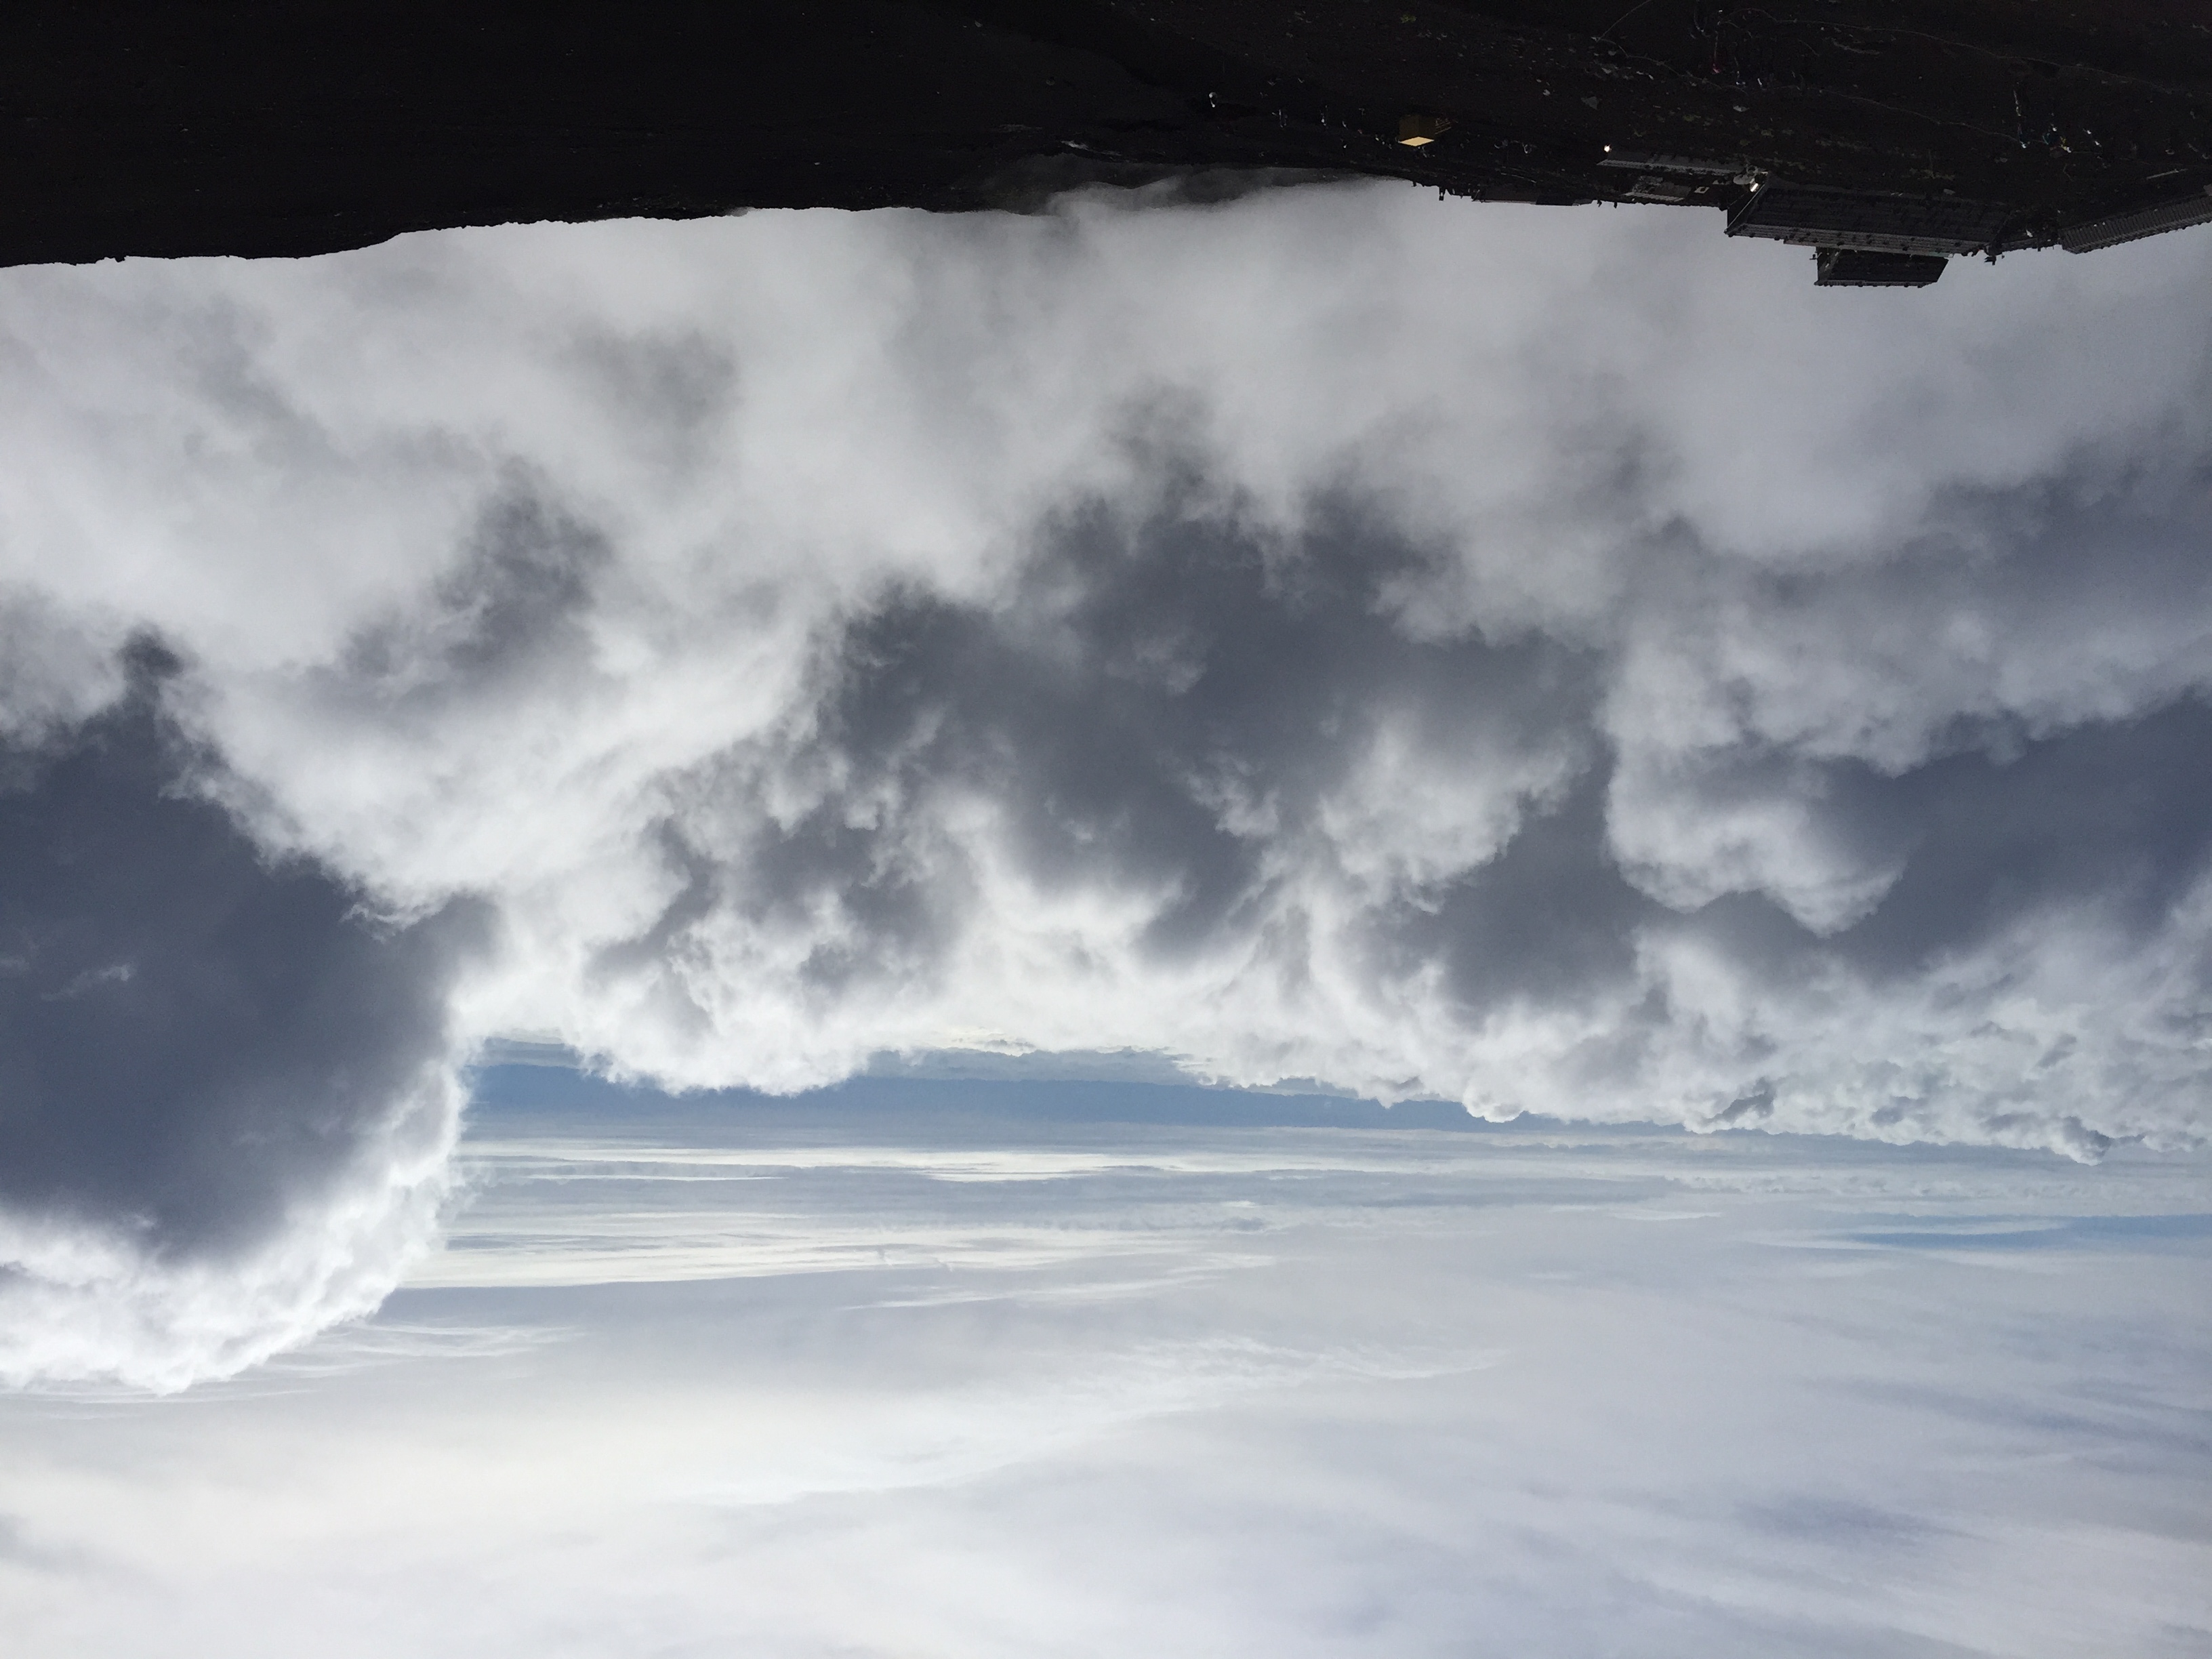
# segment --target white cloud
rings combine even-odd
[[[24,1395],[0,1401],[10,1527],[0,1531],[0,1614],[25,1658],[174,1652],[586,1656],[738,1648],[760,1655],[1427,1655],[1494,1641],[1536,1659],[1621,1646],[1651,1654],[2182,1656],[2206,1640],[2203,1333],[2174,1316],[2203,1279],[2205,1161],[2124,1151],[2094,1170],[2014,1152],[1535,1126],[1458,1133],[1248,1130],[939,1111],[887,1085],[876,1101],[798,1109],[633,1098],[627,1120],[493,1107],[470,1157],[481,1194],[453,1244],[385,1316],[254,1376],[169,1402]],[[702,1229],[723,1240],[725,1278],[694,1276]],[[988,1239],[1049,1235],[1055,1249],[992,1255]],[[643,1270],[610,1281],[609,1252],[629,1253]]]
[[[2211,240],[2188,234],[2087,258],[2027,254],[1910,295],[1815,291],[1796,252],[1726,243],[1704,214],[1439,205],[1413,191],[1327,186],[1142,214],[1088,194],[1044,216],[820,214],[438,234],[319,261],[143,263],[2,273],[0,586],[43,648],[0,683],[9,732],[51,732],[117,692],[114,650],[150,629],[186,659],[168,704],[222,761],[214,787],[269,848],[304,854],[398,915],[475,895],[500,919],[500,952],[453,994],[453,1052],[501,1030],[552,1033],[620,1070],[678,1084],[797,1087],[981,1033],[1007,1048],[1169,1050],[1207,1075],[1461,1098],[1476,1109],[1705,1121],[1748,1111],[1778,1127],[2098,1151],[2113,1138],[2202,1136],[2206,836],[2212,598],[2202,457],[2212,432]]]

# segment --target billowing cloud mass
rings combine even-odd
[[[294,1091],[306,1119],[392,1099],[489,1034],[532,1031],[665,1085],[801,1087],[846,1074],[876,1052],[964,1045],[1165,1051],[1224,1081],[1310,1078],[1386,1098],[1441,1095],[1482,1113],[1668,1120],[2100,1152],[2116,1138],[2202,1139],[2212,958],[2211,238],[1966,266],[1921,293],[1814,291],[1799,251],[1726,244],[1704,214],[1443,204],[1407,189],[1327,186],[1146,213],[1102,194],[1036,216],[812,215],[442,234],[315,262],[207,261],[4,272],[0,543],[15,740],[64,747],[149,698],[208,762],[179,787],[276,861],[394,919],[479,906],[497,946],[357,1042],[375,1058]],[[239,1214],[307,1228],[387,1157],[349,1131],[314,1154],[276,1152]],[[85,1176],[76,1218],[126,1240],[140,1211]],[[180,664],[158,690],[131,691],[118,653],[143,636]],[[201,1121],[187,1091],[147,1085],[162,1121]]]
[[[123,698],[57,743],[0,749],[0,1127],[1,1379],[123,1372],[155,1385],[243,1364],[379,1300],[433,1222],[453,1126],[444,996],[458,953],[471,942],[467,905],[409,927],[374,925],[357,914],[357,896],[319,869],[270,864],[223,812],[186,787],[204,760],[158,714],[159,681],[174,665],[139,646]]]

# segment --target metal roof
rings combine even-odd
[[[2212,185],[2207,185],[2201,193],[2145,208],[2133,209],[2084,224],[2065,228],[2060,234],[2061,245],[2071,252],[2082,252],[2117,245],[2212,220]]]
[[[2000,205],[1950,197],[1911,197],[1774,183],[1755,191],[1729,215],[1729,235],[1763,237],[1800,245],[1907,254],[1960,254],[1981,252],[1993,244],[2002,231],[2007,210]]]
[[[1899,253],[1827,246],[1816,252],[1816,287],[1924,287],[1940,279],[1948,261],[1942,256]]]

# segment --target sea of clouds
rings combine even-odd
[[[2211,236],[1966,265],[1926,292],[1815,291],[1802,251],[1727,243],[1704,213],[1443,204],[1407,188],[1328,185],[1146,211],[1142,195],[1079,194],[1039,216],[806,214],[440,233],[315,261],[155,261],[0,271],[0,1023],[10,1043],[0,1118],[0,1376],[179,1382],[235,1368],[376,1299],[434,1224],[463,1065],[487,1037],[526,1031],[667,1086],[809,1087],[896,1050],[1155,1050],[1227,1083],[1305,1078],[1384,1099],[1440,1096],[1473,1109],[2039,1147],[2093,1159],[2115,1142],[2200,1144],[2212,1023]]]
[[[1118,1659],[1134,1653],[1273,1659],[1650,1656],[1654,1659],[2198,1659],[2212,1638],[2208,1332],[2187,1317],[2208,1265],[2207,1158],[2122,1147],[2094,1169],[2030,1152],[1529,1121],[1442,1132],[1238,1122],[1256,1102],[1187,1090],[1000,1084],[968,1096],[902,1079],[804,1103],[659,1098],[540,1072],[485,1078],[459,1159],[477,1200],[379,1315],[251,1374],[162,1401],[99,1387],[0,1397],[0,1616],[12,1657],[563,1659],[740,1652],[769,1659]]]

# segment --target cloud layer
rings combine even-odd
[[[2194,1143],[2204,1127],[2212,660],[2210,240],[1960,267],[1924,294],[1815,292],[1795,252],[1726,244],[1692,212],[1518,210],[1332,185],[1151,212],[1092,194],[1039,217],[811,215],[447,234],[299,264],[149,263],[0,276],[9,475],[0,487],[8,726],[20,745],[70,744],[128,692],[118,653],[147,634],[180,659],[160,705],[210,760],[189,787],[262,849],[396,917],[480,904],[501,943],[393,1048],[448,1059],[495,1031],[534,1031],[666,1084],[800,1087],[849,1073],[877,1051],[972,1044],[1166,1051],[1225,1081],[1308,1077],[1389,1098],[1437,1094],[1474,1109],[2039,1146],[2092,1158],[2117,1137]],[[317,1215],[321,1182],[375,1164],[350,1140],[323,1160],[271,1157],[264,1193]]]
[[[461,1154],[480,1196],[448,1243],[373,1321],[185,1401],[0,1399],[0,1620],[22,1659],[169,1655],[569,1656],[737,1651],[779,1658],[1157,1654],[1418,1659],[1468,1651],[1836,1659],[2194,1659],[2212,1637],[2203,1494],[2211,1471],[2212,1334],[2191,1318],[2211,1255],[2206,1159],[2121,1149],[2094,1170],[2019,1152],[1531,1123],[1444,1133],[1209,1125],[1219,1091],[1004,1085],[976,1099],[902,1080],[808,1102],[662,1099],[540,1069],[492,1077]]]

